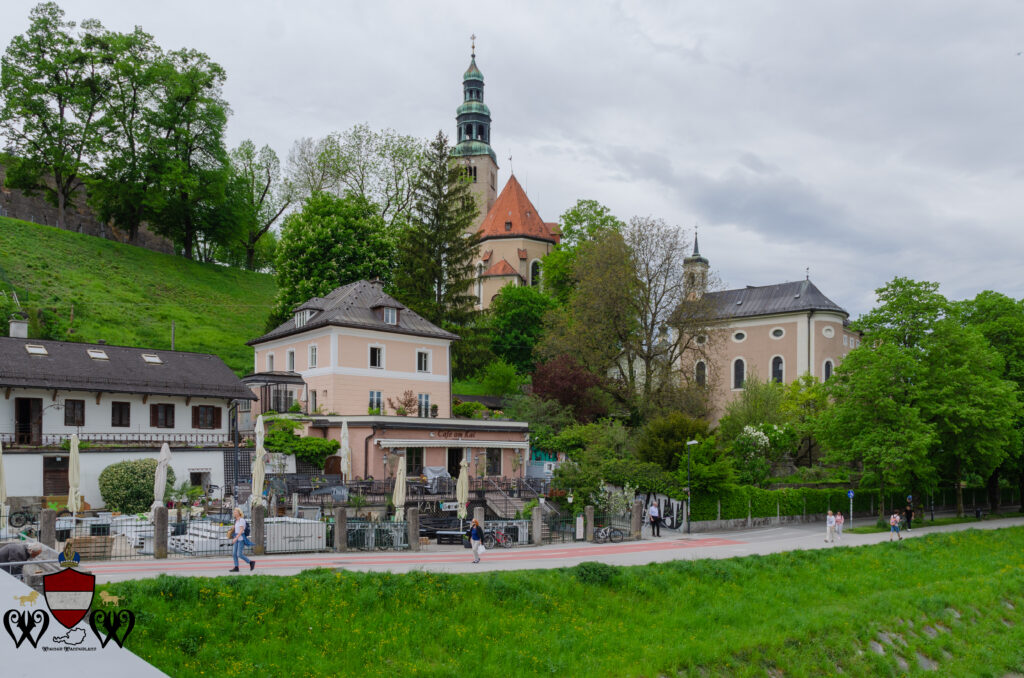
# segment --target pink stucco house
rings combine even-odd
[[[396,454],[406,454],[408,474],[417,475],[424,466],[444,466],[456,477],[462,458],[468,455],[473,472],[480,477],[522,478],[529,454],[528,423],[515,421],[456,419],[451,417],[451,344],[460,337],[434,325],[384,292],[382,282],[364,280],[337,288],[325,297],[312,298],[296,308],[291,319],[249,343],[254,349],[254,372],[243,379],[257,395],[250,417],[269,410],[287,411],[296,401],[305,415],[306,434],[340,440],[342,423],[348,425],[354,477],[386,477]],[[402,409],[398,401],[406,391],[414,394],[415,404]]]

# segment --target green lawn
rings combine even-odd
[[[0,290],[15,290],[24,306],[52,310],[66,325],[70,320],[73,340],[87,342],[104,340],[111,344],[170,349],[172,320],[176,325],[176,349],[218,354],[237,374],[252,371],[253,352],[244,342],[261,334],[277,288],[272,276],[210,264],[204,264],[94,237],[7,218],[0,218]]]
[[[1024,527],[932,535],[896,543],[720,560],[682,561],[624,569],[589,562],[571,569],[451,575],[419,572],[402,575],[315,570],[294,577],[238,576],[212,579],[168,577],[107,585],[139,617],[127,647],[172,676],[534,676],[756,676],[897,675],[933,665],[938,676],[1002,676],[1024,665]]]

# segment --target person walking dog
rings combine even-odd
[[[651,526],[652,536],[656,536],[660,537],[660,511],[656,501],[652,501],[648,514]]]
[[[233,539],[233,545],[232,549],[233,553],[234,567],[228,572],[239,572],[239,560],[240,558],[249,564],[250,572],[255,568],[255,560],[247,558],[244,554],[244,548],[247,541],[245,534],[247,523],[241,508],[237,507],[233,511],[233,516],[235,520],[234,526],[232,531]]]
[[[470,540],[474,558],[473,563],[480,563],[480,549],[482,545],[482,541],[484,536],[484,532],[477,519],[474,518],[471,525],[470,532]]]
[[[835,540],[836,522],[836,517],[830,509],[827,514],[826,523],[826,535],[825,542],[827,543],[832,542],[833,544]]]

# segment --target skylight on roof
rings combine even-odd
[[[26,344],[25,347],[26,351],[31,355],[48,355],[48,352],[45,346],[40,345],[36,345]]]
[[[109,360],[109,358],[105,351],[100,349],[87,349],[87,352],[90,358],[94,360]]]
[[[142,359],[148,364],[163,364],[163,360],[159,356],[155,354],[142,354]]]

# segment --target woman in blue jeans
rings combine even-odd
[[[246,521],[241,508],[236,507],[233,512],[235,520],[233,531],[233,550],[234,568],[229,572],[239,572],[239,558],[248,563],[250,571],[254,569],[255,565],[255,561],[250,559],[244,555],[243,551],[246,544],[252,545],[245,536]]]

